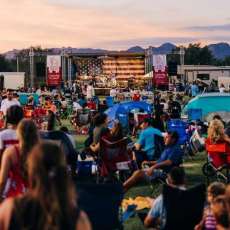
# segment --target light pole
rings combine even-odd
[[[180,55],[180,62],[181,68],[182,78],[185,84],[186,78],[185,80],[184,69],[184,62],[185,50],[183,46],[181,46],[180,49],[179,53]]]
[[[72,87],[72,57],[68,56],[68,79],[69,87]]]
[[[19,72],[19,58],[18,54],[16,58],[17,66],[17,72]]]
[[[66,80],[66,58],[65,60],[66,56],[65,58],[66,52],[64,48],[62,48],[61,56],[62,58],[62,79],[64,83]]]
[[[33,47],[31,47],[29,52],[30,62],[30,74],[31,88],[35,87],[34,86],[34,52]]]

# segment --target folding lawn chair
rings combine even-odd
[[[119,217],[120,213],[119,212],[122,200],[123,200],[123,189],[122,184],[118,183],[112,184],[96,184],[76,183],[76,185],[78,196],[78,207],[84,211],[85,211],[89,218],[91,223],[94,230],[104,230],[123,229],[121,221]]]
[[[120,180],[124,176],[126,180],[126,175],[130,175],[132,167],[132,163],[129,157],[127,149],[127,142],[128,138],[124,138],[120,140],[115,142],[111,142],[109,141],[104,137],[102,137],[100,143],[99,164],[99,172],[100,176],[105,177],[112,178],[115,176],[116,172],[119,172]]]
[[[203,214],[203,210],[206,198],[206,187],[203,183],[187,190],[183,190],[165,185],[163,187],[163,203],[166,210],[166,222],[164,230],[175,230],[173,229],[182,230],[193,230],[195,226],[199,223],[202,218]]]

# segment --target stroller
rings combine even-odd
[[[207,177],[208,181],[212,178],[215,178],[215,180],[220,181],[226,183],[228,183],[230,178],[229,179],[230,159],[230,148],[228,144],[226,143],[222,143],[212,144],[209,139],[207,139],[205,144],[207,153],[208,153],[207,162],[203,165],[202,170],[204,175]]]

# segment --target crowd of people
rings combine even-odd
[[[182,94],[169,94],[165,96],[156,91],[151,99],[154,107],[154,112],[137,123],[132,123],[133,114],[129,114],[129,125],[131,127],[127,133],[119,120],[115,120],[111,127],[108,116],[104,112],[108,107],[105,101],[95,97],[93,83],[81,89],[75,83],[71,89],[67,88],[64,92],[52,91],[45,89],[37,89],[38,101],[32,96],[28,97],[26,104],[21,105],[18,93],[12,90],[3,91],[1,95],[1,110],[5,125],[0,133],[0,198],[2,202],[0,206],[0,229],[91,229],[91,223],[86,213],[78,208],[76,191],[72,176],[67,165],[67,160],[65,154],[57,143],[43,140],[41,132],[51,132],[57,128],[56,122],[59,126],[59,130],[66,135],[75,150],[76,143],[68,128],[62,125],[63,119],[63,114],[67,114],[64,119],[69,119],[77,133],[80,129],[79,114],[91,114],[86,118],[87,134],[83,151],[79,154],[82,161],[91,156],[97,162],[103,161],[104,141],[116,146],[108,150],[107,160],[113,160],[120,143],[125,143],[127,161],[131,164],[128,175],[122,182],[124,193],[141,181],[149,183],[159,178],[171,187],[184,191],[187,189],[183,165],[184,153],[179,142],[180,134],[176,131],[169,131],[167,125],[169,120],[181,118],[182,106],[189,100]],[[207,198],[207,205],[204,205],[204,214],[202,219],[194,226],[196,230],[203,229],[230,229],[230,220],[228,214],[230,210],[230,188],[221,183],[215,182],[208,187]],[[209,124],[207,134],[206,145],[230,144],[227,125],[217,114]],[[147,228],[154,225],[163,230],[167,219],[167,209],[164,205],[162,194],[153,200],[151,208],[143,223]],[[26,111],[35,111],[38,107],[46,110],[47,126],[39,126],[37,120],[32,116],[28,118]],[[191,96],[195,96],[200,91],[194,82],[191,87]],[[137,90],[133,95],[133,100],[138,101],[142,99]],[[118,100],[116,90],[112,89],[110,93],[113,100]],[[117,178],[109,174],[109,179],[102,182],[114,182]],[[215,159],[220,164],[225,164],[221,158]],[[97,170],[100,175],[100,163]],[[70,107],[72,112],[67,112]]]

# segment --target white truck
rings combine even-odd
[[[8,89],[18,89],[20,87],[24,87],[25,83],[25,73],[23,72],[0,72],[0,88],[3,89],[3,88]]]

